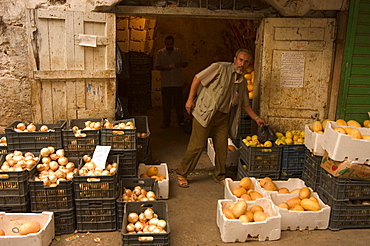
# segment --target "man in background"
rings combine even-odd
[[[167,35],[164,40],[165,48],[160,49],[157,53],[155,66],[157,70],[159,70],[161,74],[161,90],[162,96],[163,118],[163,123],[160,128],[166,128],[170,126],[171,121],[171,117],[172,101],[176,111],[177,121],[178,125],[183,128],[184,126],[184,115],[183,84],[181,72],[181,68],[184,68],[188,66],[187,60],[179,48],[174,47],[174,37],[171,35]]]

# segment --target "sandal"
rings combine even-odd
[[[178,174],[176,174],[177,178],[177,183],[179,187],[184,188],[188,188],[189,186],[187,179],[183,176]]]
[[[215,182],[220,184],[225,187],[225,182],[226,184],[225,179],[221,180],[219,180],[215,178],[214,179]]]

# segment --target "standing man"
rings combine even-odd
[[[171,35],[167,35],[164,40],[165,48],[159,50],[156,57],[156,69],[161,72],[161,84],[163,115],[163,123],[160,128],[166,128],[170,126],[171,120],[171,114],[172,102],[174,102],[176,112],[177,120],[178,125],[183,128],[184,127],[183,96],[183,85],[181,72],[181,68],[184,68],[188,66],[188,63],[185,57],[179,48],[174,47],[174,37]]]
[[[215,181],[225,185],[225,179],[228,139],[228,135],[235,139],[237,132],[242,108],[260,126],[266,123],[256,114],[249,104],[247,85],[244,75],[246,70],[252,59],[252,53],[245,49],[241,49],[236,52],[233,63],[229,62],[217,62],[212,64],[202,71],[195,75],[190,90],[189,96],[186,105],[186,111],[194,116],[193,120],[192,131],[187,149],[179,167],[176,171],[178,185],[184,188],[189,187],[187,177],[195,168],[204,148],[206,147],[207,139],[209,136],[213,138],[215,153]]]

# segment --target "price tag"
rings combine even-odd
[[[93,154],[92,160],[97,166],[102,168],[103,169],[104,169],[106,164],[107,158],[111,148],[111,146],[96,146],[95,150]]]

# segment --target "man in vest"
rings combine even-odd
[[[176,169],[178,185],[183,188],[189,187],[187,177],[195,168],[201,155],[203,150],[206,146],[208,137],[212,136],[215,150],[215,181],[224,185],[225,181],[228,140],[228,135],[235,139],[237,132],[242,109],[260,126],[266,123],[256,114],[249,104],[249,100],[246,81],[244,77],[245,72],[252,59],[252,53],[245,49],[241,49],[236,52],[233,63],[229,62],[216,62],[194,76],[186,105],[186,111],[194,116],[191,134],[187,149],[179,167]]]

